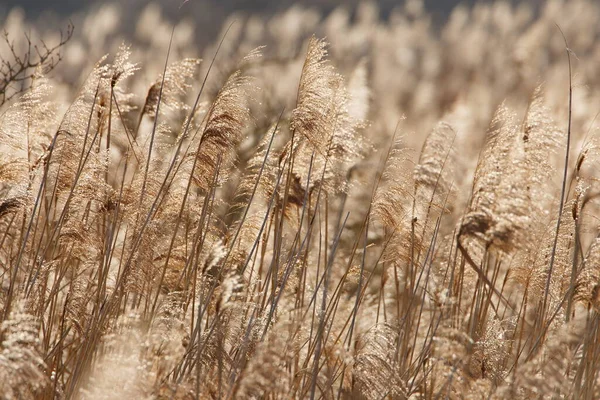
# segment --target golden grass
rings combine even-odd
[[[362,5],[354,22],[342,8],[317,24],[311,11],[295,8],[269,22],[272,31],[261,30],[251,18],[230,26],[222,41],[210,48],[205,61],[183,55],[175,32],[167,51],[141,55],[125,45],[87,69],[80,88],[61,93],[61,63],[49,78],[39,70],[27,76],[32,86],[21,96],[7,90],[0,112],[0,393],[2,399],[164,399],[253,398],[402,399],[599,398],[600,328],[597,143],[597,73],[592,67],[600,46],[586,36],[599,35],[600,7],[590,0],[549,1],[536,16],[502,2],[456,10],[438,33],[430,29],[430,18],[414,1],[385,22],[372,18],[373,6]],[[572,48],[564,43],[552,19],[563,12],[560,24]],[[67,42],[65,69],[82,61],[70,57]],[[308,31],[330,35],[331,46]],[[290,20],[301,21],[297,32],[288,26]]]

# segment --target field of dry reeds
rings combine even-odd
[[[0,69],[0,399],[600,399],[600,175],[598,170],[600,129],[600,4],[593,0],[547,0],[536,6],[501,1],[456,8],[442,25],[434,22],[419,0],[411,0],[383,19],[373,3],[362,3],[354,12],[342,7],[326,15],[297,6],[269,18],[252,15],[232,16],[213,45],[198,49],[193,43],[202,30],[190,16],[171,23],[156,4],[142,9],[129,37],[123,38],[120,4],[105,4],[70,24],[41,29],[15,9],[5,17]]]

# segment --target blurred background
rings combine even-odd
[[[298,1],[289,0],[190,0],[190,5],[193,10],[211,12],[215,16],[227,15],[234,11],[241,11],[268,14],[283,10]],[[58,0],[50,2],[41,0],[10,0],[2,2],[1,6],[4,13],[9,9],[16,6],[24,8],[30,16],[35,17],[42,15],[67,15],[77,12],[81,12],[96,6],[103,1],[95,0],[84,1],[74,0]],[[428,10],[445,16],[454,6],[460,4],[472,5],[475,0],[426,0],[425,5]],[[355,7],[359,0],[305,0],[300,3],[304,6],[314,7],[324,12],[328,12],[341,5],[345,5],[349,7]],[[391,0],[379,0],[378,3],[384,15],[389,12],[395,7],[402,5],[405,1]],[[164,0],[159,3],[166,9],[176,10],[183,0]],[[149,3],[149,0],[132,0],[127,2],[130,10],[138,9]]]
[[[172,21],[187,17],[193,18],[195,25],[202,28],[197,30],[197,43],[205,45],[214,39],[226,18],[233,13],[244,15],[255,15],[268,18],[295,6],[312,9],[325,17],[340,6],[346,8],[354,15],[361,0],[305,0],[301,1],[287,0],[188,0],[182,9],[179,8],[185,0],[163,0],[159,1],[143,0],[129,0],[120,3],[121,9],[122,33],[131,36],[135,22],[139,17],[140,11],[150,4],[159,6],[165,17]],[[80,1],[76,0],[58,0],[54,1],[34,0],[5,0],[0,3],[0,21],[4,21],[11,9],[18,8],[22,9],[26,20],[35,22],[37,26],[54,26],[69,17],[73,22],[81,21],[84,15],[92,14],[110,2],[99,0]],[[488,0],[423,0],[424,8],[437,25],[443,24],[455,7],[461,5],[471,8],[478,3],[492,3]],[[380,18],[386,21],[395,9],[401,9],[407,0],[379,0],[374,2],[377,6]],[[525,1],[509,0],[511,4],[526,3],[537,8],[543,0],[529,0]]]
[[[193,83],[201,82],[219,41],[229,29],[208,83],[207,101],[247,55],[260,47],[263,58],[244,68],[255,78],[261,93],[254,104],[253,115],[259,128],[269,125],[282,107],[294,109],[298,82],[306,53],[307,39],[314,35],[327,41],[328,59],[349,82],[364,80],[370,135],[375,148],[385,143],[397,127],[403,132],[408,147],[419,149],[427,132],[440,120],[452,121],[458,132],[458,141],[463,140],[476,154],[495,110],[504,102],[518,110],[525,110],[536,88],[542,83],[557,120],[566,116],[565,97],[568,85],[564,42],[556,25],[560,25],[577,57],[574,62],[576,92],[574,122],[586,133],[600,107],[600,95],[592,89],[598,85],[597,65],[600,59],[600,2],[596,0],[382,0],[378,1],[288,0],[165,0],[91,1],[57,0],[52,2],[28,0],[3,0],[0,4],[0,27],[6,31],[17,49],[26,50],[26,34],[35,44],[42,40],[51,45],[59,42],[71,22],[74,27],[73,36],[61,50],[62,59],[58,67],[47,74],[53,88],[53,98],[65,108],[74,98],[96,62],[111,62],[124,45],[129,47],[131,61],[137,65],[136,73],[126,81],[132,110],[142,108],[148,89],[162,72],[171,34],[175,31],[170,56],[170,62],[191,58],[204,60],[193,74]],[[0,42],[0,57],[8,53],[6,43]]]

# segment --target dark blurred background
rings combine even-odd
[[[233,12],[243,12],[268,16],[287,9],[294,4],[319,10],[324,15],[341,5],[353,10],[362,0],[213,0],[188,0],[184,8],[185,14],[193,16],[197,22],[220,26],[221,22]],[[75,13],[84,13],[106,2],[106,0],[1,0],[0,5],[0,22],[3,21],[9,10],[14,7],[19,7],[24,10],[27,18],[31,20],[42,19],[47,21],[60,20]],[[442,20],[458,5],[472,6],[479,2],[491,2],[495,0],[423,0],[426,9],[434,20]],[[127,17],[135,17],[135,13],[140,11],[153,0],[127,0],[118,2],[126,9]],[[385,19],[394,8],[402,6],[406,0],[374,0],[380,11],[380,17]],[[185,0],[155,0],[171,18],[176,18],[180,13],[179,8]],[[545,0],[503,0],[514,4],[523,3],[538,4]]]
[[[216,16],[227,15],[234,11],[244,11],[269,14],[286,9],[294,4],[298,4],[317,8],[326,13],[336,7],[342,5],[355,6],[360,0],[306,0],[300,1],[282,0],[190,0],[187,2],[199,4],[208,11],[214,12]],[[2,0],[0,8],[5,16],[7,10],[13,7],[18,6],[26,10],[27,15],[34,18],[44,13],[52,13],[63,16],[82,11],[103,1],[99,0],[6,0]],[[424,0],[425,6],[431,12],[442,15],[446,14],[454,7],[459,4],[472,4],[477,0]],[[383,14],[388,13],[394,8],[403,4],[404,0],[379,0],[378,3]],[[167,9],[176,9],[184,0],[164,0],[157,2]],[[148,0],[127,0],[130,9],[138,9],[149,2]]]
[[[160,5],[163,10],[164,15],[173,20],[190,17],[194,20],[197,29],[207,36],[205,40],[210,41],[218,32],[227,16],[234,12],[249,14],[258,14],[266,17],[285,10],[294,5],[316,9],[324,16],[339,6],[344,6],[353,11],[362,0],[186,0],[116,0],[124,11],[123,21],[135,22],[136,18],[146,5],[152,2]],[[75,17],[92,12],[108,0],[0,0],[0,29],[11,7],[18,7],[24,10],[26,19],[46,27],[51,27],[63,24],[66,18]],[[459,5],[472,6],[477,3],[484,2],[488,3],[496,0],[423,0],[425,8],[434,22],[443,22],[453,8]],[[368,0],[377,4],[380,12],[380,18],[386,19],[394,8],[402,7],[406,0]],[[526,3],[537,5],[545,0],[503,0],[513,4]],[[185,2],[185,6],[180,11],[180,6]],[[123,34],[127,35],[126,30]]]
[[[348,9],[352,16],[360,3],[365,2],[375,3],[379,12],[379,18],[385,20],[391,15],[392,11],[403,7],[407,0],[186,0],[0,0],[0,30],[2,29],[7,15],[12,8],[17,7],[23,11],[25,20],[32,24],[41,31],[64,29],[69,18],[75,26],[75,37],[81,32],[83,18],[87,15],[94,15],[94,11],[108,3],[118,3],[120,12],[119,19],[119,34],[127,38],[132,36],[141,13],[149,3],[160,5],[162,16],[173,22],[184,20],[192,20],[195,28],[196,45],[202,47],[213,42],[218,35],[227,17],[234,13],[245,15],[259,15],[267,18],[295,6],[299,6],[319,11],[323,19],[336,8],[342,6]],[[432,21],[434,28],[442,25],[453,9],[459,5],[471,7],[479,3],[490,3],[496,1],[508,2],[514,5],[527,3],[535,7],[547,0],[416,0],[421,2]]]
[[[67,18],[75,24],[75,35],[77,36],[81,27],[81,16],[92,14],[104,4],[112,2],[118,3],[122,12],[120,16],[120,33],[126,37],[131,36],[141,12],[150,3],[159,4],[162,10],[162,15],[174,22],[184,19],[193,19],[196,32],[196,44],[202,46],[212,42],[218,34],[226,18],[234,12],[243,15],[259,15],[267,17],[286,10],[295,5],[316,10],[324,17],[337,7],[344,6],[352,13],[363,0],[186,0],[28,0],[0,0],[0,31],[3,26],[7,15],[12,8],[17,7],[23,10],[25,19],[41,30],[57,30],[65,27]],[[434,22],[434,26],[444,21],[454,7],[460,4],[468,6],[472,6],[478,2],[489,2],[494,0],[422,0],[424,7]],[[407,0],[366,0],[377,4],[380,18],[384,20],[390,15],[393,9],[402,7]],[[527,0],[531,3],[537,3],[544,0]],[[515,4],[519,0],[505,0]]]

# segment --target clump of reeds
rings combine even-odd
[[[572,50],[557,55],[554,42],[540,43],[556,7],[572,12],[575,3],[589,15],[600,11],[587,1],[550,2],[535,19],[504,3],[457,9],[441,32],[433,33],[419,2],[411,2],[387,24],[377,20],[373,6],[361,5],[354,20],[340,9],[323,22],[334,46],[310,34],[321,29],[309,14],[294,8],[271,24],[302,16],[306,25],[264,28],[251,19],[233,29],[202,63],[196,56],[178,60],[177,28],[166,52],[145,59],[160,66],[150,69],[126,46],[96,62],[68,103],[52,93],[54,80],[43,71],[27,72],[29,90],[0,106],[0,397],[9,399],[116,398],[180,399],[237,398],[401,398],[597,398],[600,392],[597,376],[600,310],[597,138],[593,111],[598,99],[573,82]],[[600,53],[596,45],[573,32],[572,22],[563,27],[582,60]],[[533,48],[530,63],[519,51],[509,60],[501,50],[517,42]],[[593,89],[597,78],[579,65],[583,82]],[[541,86],[531,68],[550,78]],[[284,52],[279,41],[298,46]],[[491,45],[479,43],[486,34]]]

